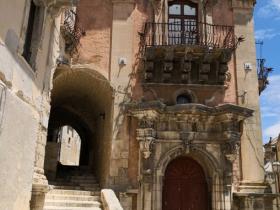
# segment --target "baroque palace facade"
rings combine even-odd
[[[255,0],[56,0],[0,0],[0,164],[0,210],[77,209],[98,209],[159,210],[255,210],[272,209],[273,195],[264,179],[263,155],[262,146],[253,16]],[[69,126],[78,133],[81,141],[79,162],[78,166],[67,166],[59,162],[61,143],[58,136],[63,126]],[[67,201],[71,196],[62,198],[68,207],[63,208],[56,193],[73,192],[72,198],[83,190],[90,195],[99,188],[82,187],[93,174],[100,189],[112,189],[110,196],[102,192],[99,208],[85,205],[98,205],[91,201]]]

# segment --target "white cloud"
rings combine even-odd
[[[273,138],[278,136],[280,132],[280,121],[275,124],[269,127],[264,130],[264,135],[268,137],[273,137]]]
[[[267,4],[265,6],[261,7],[257,13],[258,16],[262,18],[276,18],[276,19],[280,18],[280,0],[267,0],[266,2]]]
[[[272,39],[273,38],[280,35],[280,32],[279,31],[275,31],[275,29],[259,29],[261,30],[256,30],[255,33],[255,39],[258,40]]]

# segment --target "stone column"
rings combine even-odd
[[[128,178],[127,174],[129,146],[128,139],[123,132],[125,121],[125,104],[130,101],[131,91],[131,74],[133,67],[133,19],[133,15],[132,15],[135,5],[134,0],[113,0],[112,2],[113,16],[111,34],[111,46],[110,65],[110,69],[108,73],[108,77],[112,86],[114,89],[113,115],[112,119],[113,125],[112,130],[111,161],[112,164],[109,170],[108,179],[109,186],[112,187],[117,183],[118,187],[128,185]],[[125,157],[120,157],[120,151],[126,153]],[[124,63],[118,63],[121,58],[123,59]],[[124,170],[125,168],[125,173],[119,173]],[[121,163],[125,161],[125,165]]]
[[[140,163],[140,170],[139,168],[142,185],[142,196],[143,210],[149,210],[152,208],[152,204],[153,200],[152,201],[153,181],[153,172],[154,168],[153,161],[154,157],[153,150],[156,135],[154,119],[149,118],[147,117],[143,117],[143,118],[139,120],[139,127],[137,130],[137,140],[139,141],[140,149],[139,157]]]
[[[253,116],[245,120],[243,126],[243,133],[241,139],[241,151],[242,173],[242,182],[240,188],[242,191],[255,192],[263,192],[264,188],[264,169],[262,145],[262,138],[260,117],[259,102],[258,83],[256,61],[256,55],[254,33],[253,11],[254,1],[252,0],[245,1],[241,0],[232,0],[233,14],[233,18],[235,30],[235,35],[238,37],[244,37],[245,41],[238,46],[235,53],[236,71],[238,103],[238,105],[252,109],[255,111]],[[244,70],[244,63],[251,63],[253,68],[250,70]]]
[[[49,189],[48,182],[44,174],[44,159],[45,155],[46,135],[46,131],[40,126],[41,127],[39,132],[41,133],[37,143],[37,145],[35,157],[35,162],[33,180],[32,186],[32,190],[31,209],[34,210],[38,210],[43,209],[45,195],[48,191]]]

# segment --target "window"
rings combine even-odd
[[[177,96],[176,103],[179,104],[187,104],[192,102],[191,96],[187,94],[184,94]]]
[[[34,0],[30,0],[30,7],[27,21],[26,26],[25,40],[23,48],[23,52],[22,55],[29,64],[35,70],[36,65],[35,64],[37,54],[40,44],[40,42],[42,37],[43,25],[45,17],[45,11],[44,7],[37,6],[34,2]]]
[[[37,8],[37,7],[32,0],[30,5],[30,9],[29,13],[27,29],[25,37],[24,49],[23,54],[22,54],[24,58],[25,58],[28,63],[30,63],[32,51],[31,45],[33,34],[35,22],[35,16]]]
[[[168,13],[168,39],[170,44],[193,44],[197,43],[198,39],[198,28],[197,24],[198,18],[197,12],[198,13],[198,5],[190,1],[176,0],[175,1],[169,2]]]

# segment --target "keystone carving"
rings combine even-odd
[[[192,142],[195,138],[195,133],[193,132],[180,132],[180,137],[183,142],[185,148],[187,153],[189,153],[190,150],[192,145]]]

